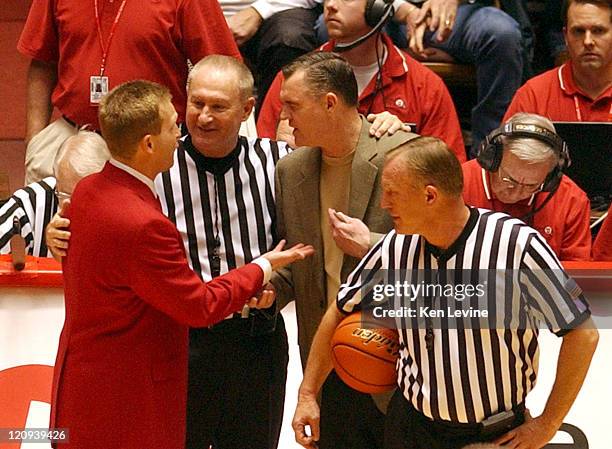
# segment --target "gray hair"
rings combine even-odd
[[[531,164],[549,162],[552,164],[558,162],[559,158],[559,153],[552,148],[551,145],[541,140],[542,139],[520,136],[503,136],[502,140],[504,151],[508,151],[521,160]],[[548,119],[542,116],[535,114],[519,112],[513,115],[506,123],[534,125],[552,132],[556,133],[553,123]]]
[[[186,87],[188,93],[192,81],[196,74],[202,69],[231,71],[235,74],[238,81],[238,88],[242,99],[246,100],[253,95],[254,83],[254,79],[252,73],[246,65],[234,57],[223,55],[209,55],[197,62],[189,72]]]
[[[69,137],[61,146],[55,158],[53,168],[54,176],[58,178],[59,169],[62,164],[69,164],[75,174],[80,179],[91,174],[101,171],[106,162],[110,159],[111,155],[104,139],[97,133],[91,131],[80,129],[77,134]]]

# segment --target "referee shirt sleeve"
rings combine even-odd
[[[519,275],[519,280],[529,313],[535,318],[545,323],[549,329],[557,335],[562,336],[582,323],[590,316],[589,305],[576,282],[565,273],[553,251],[540,235],[534,234],[528,242],[523,258]]]
[[[353,271],[349,275],[346,283],[342,284],[337,297],[336,304],[339,310],[344,313],[350,313],[356,310],[359,310],[373,301],[372,290],[373,285],[372,280],[378,278],[383,266],[383,250],[387,245],[385,243],[394,232],[394,230],[374,245]]]
[[[29,195],[23,189],[19,189],[0,209],[0,254],[7,254],[11,252],[10,244],[10,240],[15,234],[13,230],[13,220],[16,216],[21,224],[21,235],[24,239],[26,244],[26,253],[32,255],[34,240],[32,229],[32,224],[29,216],[24,206],[24,202],[29,203]]]

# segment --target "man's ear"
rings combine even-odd
[[[148,153],[153,153],[154,149],[154,143],[152,139],[152,135],[148,134],[141,139],[141,144],[143,149]]]
[[[327,111],[330,112],[334,110],[337,105],[339,101],[338,97],[335,93],[331,92],[328,92],[325,96],[325,106]]]
[[[251,114],[253,110],[255,103],[255,98],[251,96],[247,100],[244,104],[243,107],[243,111],[242,120],[243,122],[247,120]]]
[[[426,185],[425,188],[425,197],[427,204],[433,204],[437,199],[439,195],[439,193],[436,187],[432,185]]]

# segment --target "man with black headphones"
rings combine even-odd
[[[402,120],[413,124],[413,131],[421,135],[438,137],[448,145],[460,161],[466,161],[466,155],[456,111],[449,93],[442,80],[430,70],[395,46],[387,35],[381,32],[384,25],[394,12],[392,3],[381,0],[326,0],[324,6],[324,17],[331,39],[318,50],[340,52],[352,67],[358,81],[359,111],[363,115],[388,111]],[[260,137],[281,138],[276,132],[284,125],[280,120],[281,103],[279,97],[283,75],[279,73],[269,90],[261,108],[257,124],[258,133]],[[283,138],[291,132],[284,132]]]
[[[560,260],[590,260],[591,238],[589,227],[590,204],[586,195],[563,171],[570,163],[569,153],[564,143],[555,132],[553,124],[547,119],[536,114],[518,113],[502,126],[490,133],[480,145],[477,159],[463,164],[464,186],[464,201],[469,205],[499,211],[521,219],[541,233]]]

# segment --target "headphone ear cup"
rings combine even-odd
[[[498,138],[490,139],[490,136],[486,136],[484,140],[480,144],[477,156],[477,160],[483,169],[494,172],[497,171],[501,163],[503,149]]]
[[[365,21],[368,26],[372,28],[376,27],[379,23],[385,14],[390,2],[387,2],[383,0],[367,0],[366,4],[365,15]]]

